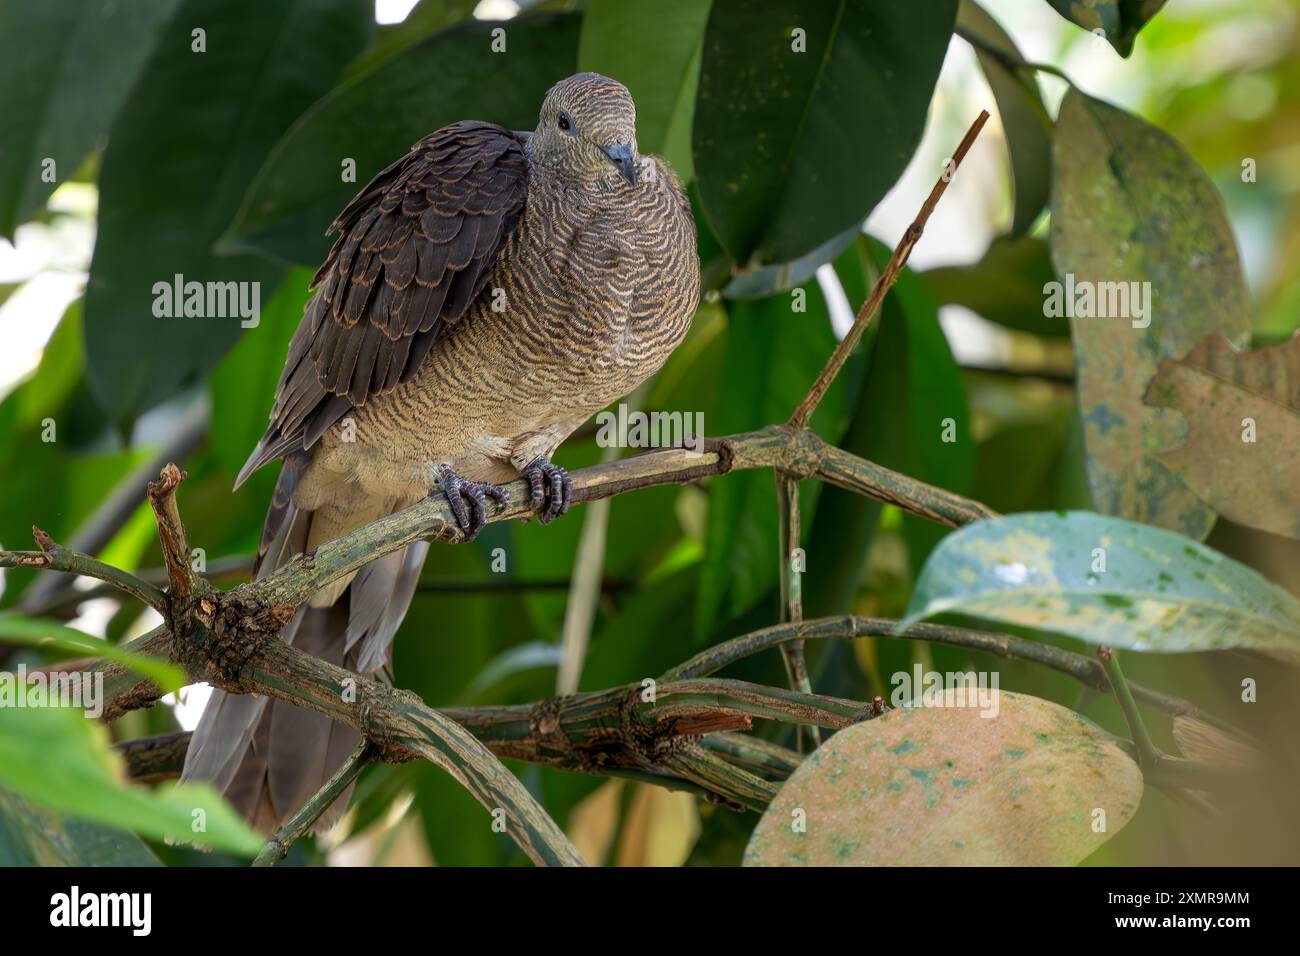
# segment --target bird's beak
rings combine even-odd
[[[633,156],[632,149],[626,145],[618,144],[601,148],[601,150],[616,168],[622,177],[630,184],[636,184],[637,174]]]

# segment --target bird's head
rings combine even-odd
[[[599,74],[587,72],[571,76],[554,85],[543,100],[536,130],[529,139],[529,150],[535,162],[552,170],[564,179],[577,184],[614,185],[620,177],[628,183],[636,183],[639,162],[635,134],[635,106],[628,90],[616,81]]]

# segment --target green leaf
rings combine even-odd
[[[1296,469],[1300,464],[1300,337],[1257,351],[1237,352],[1225,338],[1213,334],[1183,358],[1163,360],[1144,397],[1148,403],[1178,410],[1189,423],[1186,443],[1159,453],[1160,461],[1183,477],[1202,500],[1233,522],[1300,539],[1300,482],[1296,482]]]
[[[1107,40],[1121,56],[1128,57],[1132,51],[1136,35],[1163,6],[1166,0],[1048,0],[1052,7],[1063,17],[1091,32],[1102,31]]]
[[[578,57],[580,70],[598,72],[618,80],[628,88],[636,104],[638,146],[641,153],[663,155],[684,182],[693,176],[689,135],[693,118],[699,72],[700,49],[709,5],[698,0],[663,0],[654,4],[629,3],[624,0],[591,0],[583,17]]]
[[[484,666],[464,690],[464,698],[473,701],[508,678],[525,671],[539,669],[553,670],[559,666],[563,658],[562,648],[558,644],[548,641],[532,641],[515,645],[500,653]]]
[[[846,451],[961,494],[970,493],[974,471],[974,450],[963,380],[938,321],[937,309],[917,276],[905,268],[873,322],[869,356],[860,392],[853,406],[854,415],[840,444]],[[821,495],[808,549],[809,571],[804,580],[805,607],[810,615],[844,613],[856,593],[868,549],[882,509],[879,503],[840,489],[826,488]],[[891,252],[882,243],[864,236],[835,263],[838,272],[855,308],[888,260]],[[912,516],[904,516],[903,529],[913,567],[918,567],[946,529]],[[951,418],[953,442],[945,441],[945,422]]]
[[[1007,64],[1024,61],[1011,38],[989,14],[973,0],[961,0],[957,16],[957,32],[971,42],[996,102],[1009,153],[1014,202],[1010,234],[1021,235],[1031,228],[1048,201],[1050,192],[1051,152],[1050,121],[1034,74],[1030,71],[1016,70]]]
[[[365,44],[374,15],[365,0],[185,0],[114,126],[100,176],[99,228],[87,291],[85,330],[90,382],[107,413],[125,423],[209,370],[241,335],[241,316],[155,317],[156,283],[171,285],[180,274],[186,282],[257,283],[244,288],[247,302],[254,287],[264,304],[279,279],[281,268],[248,256],[217,258],[210,248],[237,210],[246,188],[269,149],[301,111],[327,90],[346,62]],[[192,52],[192,29],[205,31],[206,52]]]
[[[152,838],[194,842],[248,856],[257,853],[263,842],[207,784],[187,784],[155,790],[127,783],[120,756],[110,748],[106,728],[71,709],[0,707],[0,784],[56,812],[115,827],[127,829]],[[203,830],[195,829],[202,820]]]
[[[836,345],[825,302],[815,281],[784,294],[760,300],[735,302],[731,307],[722,380],[725,384],[712,422],[705,422],[710,434],[732,434],[786,419],[810,387]],[[710,486],[706,557],[702,570],[696,615],[697,635],[707,636],[717,622],[742,615],[776,584],[779,569],[775,483],[770,471],[750,471],[732,474]],[[843,427],[844,376],[836,381],[815,414],[811,427],[822,436],[834,441]],[[801,510],[809,522],[819,489],[814,481],[801,484]],[[807,310],[793,311],[800,295]]]
[[[178,0],[133,0],[125,3],[108,0],[52,0],[0,4],[0,115],[5,117],[5,134],[0,146],[0,235],[12,237],[16,226],[30,218],[59,184],[72,178],[85,158],[103,138],[178,4]],[[45,164],[54,161],[52,171]]]
[[[1048,509],[1058,504],[1056,474],[1064,453],[1070,421],[1067,414],[1047,419],[1016,423],[995,432],[979,444],[977,451],[977,478],[974,497],[999,512]]]
[[[955,20],[956,0],[931,0],[923,17],[904,5],[885,3],[714,0],[706,30],[693,133],[695,168],[705,214],[722,244],[740,266],[792,262],[863,220],[903,171],[921,137],[928,106]]]
[[[32,377],[15,394],[17,427],[28,428],[36,425],[69,397],[80,382],[84,373],[85,359],[82,337],[82,312],[83,300],[77,298],[67,309],[42,352],[40,363]]]
[[[994,690],[995,718],[960,691],[948,690],[943,699],[924,706],[900,708],[842,730],[806,759],[783,786],[757,825],[745,854],[745,866],[772,866],[1059,866],[1079,863],[1131,821],[1141,800],[1143,781],[1138,767],[1111,736],[1074,712],[1047,700]],[[1105,828],[1096,832],[1096,810],[1105,811]]]
[[[81,631],[50,621],[13,614],[0,614],[0,643],[7,643],[74,655],[100,657],[122,664],[151,679],[167,692],[176,692],[187,682],[183,671],[159,658],[132,653]]]
[[[575,72],[579,17],[540,15],[510,21],[505,55],[491,52],[491,31],[501,24],[471,21],[412,45],[364,74],[342,84],[306,111],[267,158],[248,191],[238,216],[222,242],[222,249],[258,252],[314,268],[328,251],[327,226],[366,181],[407,152],[413,143],[438,127],[471,117],[517,129],[533,129],[544,94],[552,84]],[[355,160],[355,181],[344,181],[341,174],[344,160]]]
[[[1162,358],[1184,356],[1207,334],[1219,331],[1235,344],[1242,344],[1250,329],[1249,297],[1230,225],[1213,185],[1180,145],[1162,131],[1125,112],[1070,89],[1061,106],[1054,145],[1054,184],[1051,244],[1053,262],[1061,287],[1044,302],[1048,311],[1068,306],[1092,290],[1095,313],[1103,302],[1112,317],[1072,317],[1079,398],[1084,424],[1089,478],[1096,510],[1174,529],[1202,539],[1214,523],[1214,512],[1197,498],[1184,480],[1157,459],[1152,450],[1176,444],[1180,416],[1169,409],[1146,407],[1141,399]],[[1135,292],[1146,304],[1141,317],[1133,299]]]
[[[1046,336],[1063,337],[1070,335],[1069,323],[1065,316],[1044,316],[1045,287],[1055,279],[1049,247],[1046,241],[1036,237],[1003,237],[994,239],[979,262],[969,266],[944,266],[919,273],[938,305],[960,305],[991,321],[1009,328]]]
[[[342,78],[345,82],[363,74],[394,55],[472,15],[480,0],[420,0],[401,23],[379,25],[368,49],[349,64]]]
[[[222,360],[212,375],[211,388],[213,407],[220,412],[214,415],[210,432],[214,449],[222,465],[232,475],[237,474],[266,427],[291,337],[303,315],[304,307],[311,294],[308,288],[313,272],[299,268],[288,273],[273,297],[263,308],[259,326],[246,330],[237,346]],[[274,468],[265,471],[273,476]]]
[[[126,831],[60,815],[33,804],[6,788],[0,788],[0,866],[10,867],[19,866],[160,866],[160,861],[138,837]]]
[[[1245,648],[1281,656],[1300,656],[1300,601],[1246,566],[1177,533],[1091,512],[1036,512],[980,521],[950,534],[931,555],[917,583],[902,628],[917,620],[943,613],[958,613],[991,621],[1069,636],[1093,644],[1104,643],[1132,650],[1169,653]]]
[[[727,298],[744,299],[759,298],[787,291],[812,279],[820,267],[838,256],[862,234],[861,223],[856,223],[846,231],[834,236],[804,256],[791,262],[760,266],[746,270],[734,276],[722,290],[722,295]]]
[[[34,522],[58,541],[68,541],[116,485],[151,452],[145,448],[117,454],[88,454],[77,452],[78,412],[94,408],[82,385],[68,393],[55,388],[45,391],[43,385],[54,383],[40,372],[0,403],[0,474],[4,474],[4,494],[0,496],[0,548],[15,550],[32,547],[31,529]],[[3,604],[10,607],[38,575],[50,573],[15,570],[5,573]],[[71,344],[67,336],[56,333],[60,351]],[[96,416],[95,438],[99,437],[100,422]]]

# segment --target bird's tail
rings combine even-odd
[[[355,731],[319,713],[260,696],[231,695],[215,688],[191,740],[181,779],[209,780],[259,831],[269,833],[292,817],[340,766],[359,740]],[[378,672],[390,659],[391,641],[411,602],[428,549],[428,542],[416,542],[364,566],[351,579],[319,593],[297,613],[281,634],[282,639],[328,662],[368,675]],[[302,510],[292,503],[293,491],[308,461],[304,452],[285,459],[267,520],[254,577],[263,577],[311,546],[382,516],[389,510],[375,506],[323,512]],[[319,832],[333,825],[345,810],[350,792],[338,799],[317,825]]]

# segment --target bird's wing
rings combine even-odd
[[[497,125],[468,121],[447,126],[420,140],[407,156],[382,171],[353,199],[330,227],[340,235],[313,281],[314,294],[292,339],[267,431],[240,472],[236,487],[261,465],[297,450],[306,449],[348,412],[413,376],[444,329],[462,318],[484,287],[496,257],[520,218],[527,194],[527,164],[520,138]]]

